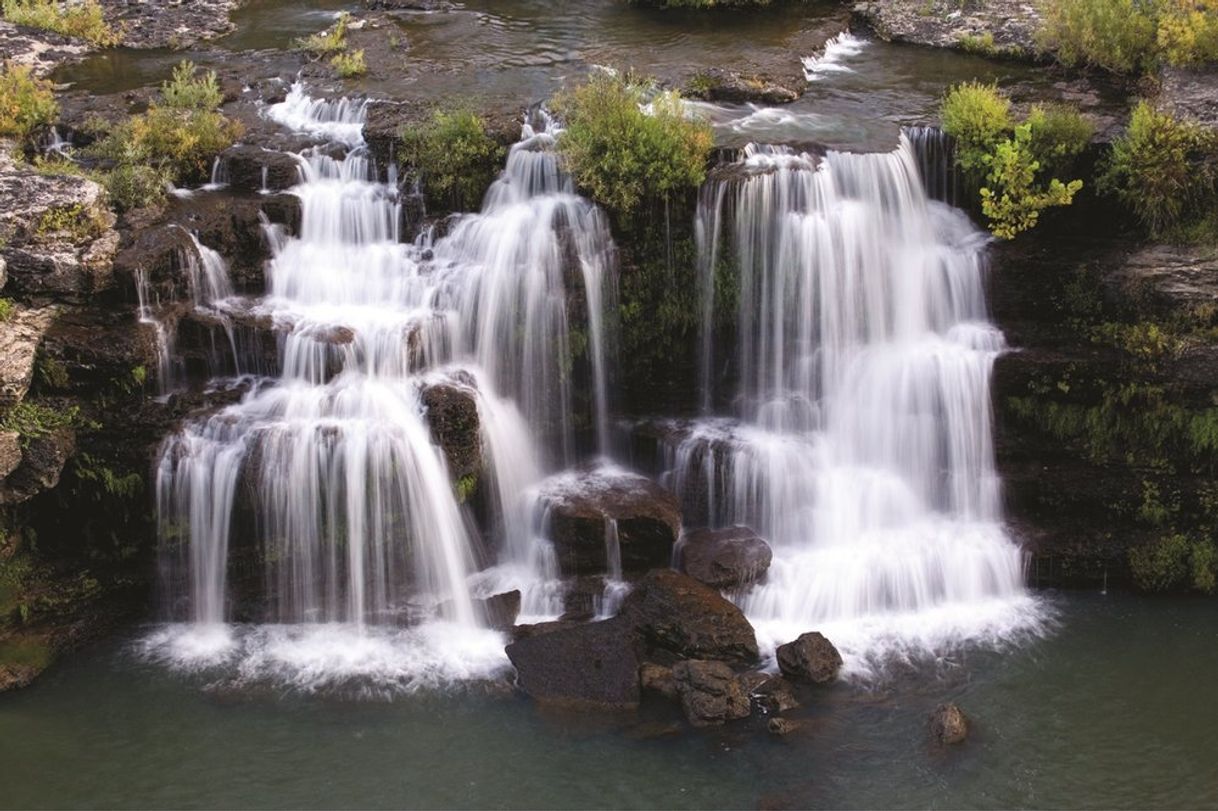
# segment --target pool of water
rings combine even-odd
[[[134,657],[132,641],[118,638],[57,665],[27,690],[0,696],[0,807],[436,807],[987,807],[1181,808],[1218,806],[1218,714],[1208,692],[1218,678],[1218,603],[1074,594],[1050,597],[1058,622],[1050,636],[1004,652],[967,652],[905,669],[880,685],[837,685],[802,713],[805,727],[785,739],[767,735],[759,718],[712,731],[654,734],[667,716],[641,723],[636,717],[552,714],[520,698],[468,690],[426,691],[382,700],[220,686],[200,677],[174,675]],[[926,744],[926,716],[944,700],[957,701],[974,719],[973,737],[960,747],[946,752]]]

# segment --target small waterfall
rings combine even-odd
[[[218,155],[213,162],[209,182],[201,187],[203,191],[215,191],[225,189],[229,185],[230,179],[228,166],[225,160]]]
[[[158,303],[155,299],[148,281],[147,272],[142,266],[135,270],[135,277],[138,305],[137,315],[139,322],[152,328],[157,357],[157,378],[160,394],[165,396],[173,390],[175,377],[174,368],[174,333],[172,328],[164,323],[156,314]]]
[[[820,56],[807,57],[802,60],[806,80],[810,82],[818,81],[833,73],[849,73],[854,71],[843,63],[861,52],[867,42],[846,31],[827,40]]]
[[[889,639],[916,644],[1002,633],[1034,620],[1035,611],[1023,588],[1021,552],[1003,531],[991,433],[989,380],[992,363],[1004,346],[1002,335],[987,321],[982,282],[986,240],[961,212],[927,199],[911,142],[904,135],[896,152],[860,155],[830,152],[823,160],[785,148],[751,145],[738,164],[719,174],[704,192],[698,222],[702,283],[704,405],[713,402],[711,331],[715,297],[713,270],[722,241],[730,247],[738,275],[736,420],[713,418],[688,429],[670,446],[670,481],[709,525],[752,525],[770,540],[776,555],[767,580],[742,598],[742,608],[777,643],[807,630],[822,629],[851,655],[872,655]]]
[[[367,100],[352,100],[345,98],[337,100],[315,99],[309,96],[303,82],[293,82],[284,100],[266,107],[266,115],[272,120],[290,129],[324,140],[336,142],[353,147],[361,145],[363,141],[363,126],[366,115]]]
[[[953,205],[960,205],[962,200],[962,179],[955,163],[955,145],[953,139],[938,127],[913,126],[902,129],[917,160],[920,175],[928,198]]]

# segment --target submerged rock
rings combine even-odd
[[[559,627],[518,638],[505,649],[517,673],[517,686],[527,694],[538,701],[616,708],[637,706],[639,699],[639,664],[634,649],[633,635],[629,624],[620,617],[604,621],[584,624],[553,624]]]
[[[760,674],[765,677],[761,682],[750,687],[749,693],[754,703],[764,712],[768,714],[779,714],[797,708],[801,706],[795,694],[795,686],[781,676],[774,676],[767,674]]]
[[[715,590],[685,575],[668,569],[650,572],[638,582],[623,604],[621,614],[636,630],[649,646],[681,658],[715,660],[748,663],[755,661],[759,656],[754,630],[739,608],[724,598]]]
[[[969,722],[967,717],[955,703],[948,703],[938,706],[930,718],[930,731],[933,740],[941,744],[950,745],[962,742],[967,738],[969,731]]]
[[[671,671],[682,708],[688,721],[695,727],[711,726],[747,717],[751,711],[750,701],[738,678],[728,665],[715,661],[687,660],[676,663]]]
[[[792,733],[798,730],[801,726],[800,722],[784,718],[776,717],[768,720],[767,728],[770,733],[779,736],[784,736]]]
[[[624,572],[639,572],[655,567],[668,565],[680,530],[680,515],[676,499],[668,490],[640,475],[619,470],[598,469],[556,476],[543,484],[542,498],[548,510],[550,539],[554,545],[562,572],[567,575],[606,574],[610,569],[607,540],[615,525],[621,567]]]
[[[830,641],[817,631],[803,634],[794,641],[778,647],[776,653],[777,662],[783,675],[793,680],[822,684],[835,680],[843,663],[840,654]]]
[[[749,528],[738,526],[724,529],[700,529],[686,533],[679,547],[681,567],[686,574],[709,586],[720,589],[730,589],[756,582],[769,568],[772,558],[772,552],[768,544]]]

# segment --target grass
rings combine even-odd
[[[121,43],[121,34],[105,22],[102,6],[95,0],[3,0],[3,18],[12,23],[53,32],[77,39],[81,39],[101,47],[111,47]]]
[[[361,76],[367,73],[367,68],[364,49],[336,54],[330,61],[340,78],[351,78]]]
[[[350,19],[349,13],[343,12],[338,17],[334,25],[325,31],[295,40],[295,47],[319,57],[340,53],[346,50],[346,33]]]

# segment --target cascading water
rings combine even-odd
[[[603,214],[574,193],[549,150],[555,133],[527,127],[479,213],[460,217],[442,239],[402,243],[396,183],[382,183],[360,136],[364,103],[314,101],[296,84],[285,101],[266,110],[269,118],[351,147],[341,160],[317,149],[299,159],[301,218],[297,237],[272,229],[267,294],[248,310],[280,331],[280,378],[257,381],[240,401],[188,424],[163,444],[157,475],[158,512],[169,558],[176,618],[188,622],[165,629],[149,642],[154,654],[182,663],[207,664],[236,657],[245,676],[275,675],[316,685],[351,675],[406,688],[437,679],[471,676],[504,666],[502,638],[482,628],[477,597],[515,586],[525,591],[525,612],[553,612],[553,558],[536,536],[532,518],[533,489],[551,464],[572,462],[576,444],[568,306],[572,292],[581,292],[587,325],[592,424],[600,447],[608,436],[605,308],[614,301],[613,248]],[[432,442],[421,391],[440,382],[458,388],[477,402],[497,565],[479,573],[486,551],[482,538],[459,504],[443,454]],[[234,627],[232,572],[261,570],[265,607],[243,609],[270,624]],[[193,298],[223,298],[202,251],[199,265],[187,273]]]
[[[776,557],[766,580],[741,599],[744,610],[771,644],[813,629],[829,634],[857,668],[890,645],[935,648],[953,639],[1002,636],[1014,628],[1036,625],[1037,607],[1023,590],[1021,550],[1004,534],[990,428],[989,381],[992,363],[1004,345],[1002,335],[987,321],[983,289],[985,239],[962,213],[926,198],[910,143],[903,135],[898,150],[888,154],[829,153],[822,159],[781,147],[751,145],[738,164],[723,169],[704,191],[698,218],[702,284],[704,406],[715,401],[711,331],[716,297],[714,267],[727,258],[738,270],[736,420],[708,419],[686,430],[671,446],[671,482],[678,493],[702,493],[701,518],[710,525],[751,524],[771,541]]]

